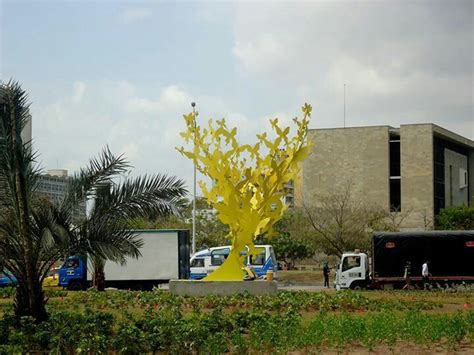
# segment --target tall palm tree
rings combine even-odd
[[[71,179],[65,199],[58,206],[44,199],[36,192],[40,171],[35,165],[35,155],[29,142],[22,142],[21,133],[29,118],[28,97],[18,83],[11,81],[0,86],[0,263],[18,279],[18,284],[14,306],[16,317],[32,316],[38,323],[47,319],[42,283],[53,263],[65,255],[84,253],[103,260],[124,261],[125,255],[138,256],[141,243],[127,228],[126,217],[154,212],[174,212],[174,194],[186,194],[182,180],[160,176],[149,178],[136,179],[118,186],[114,185],[114,178],[126,172],[130,166],[123,156],[114,156],[107,147],[84,168]],[[82,222],[73,219],[73,211],[86,200],[96,201],[92,214]],[[166,203],[162,202],[166,198],[158,191],[156,183],[167,181],[173,193]],[[105,186],[109,186],[109,191],[116,191],[115,198],[105,199],[109,204],[99,202]]]

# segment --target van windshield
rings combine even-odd
[[[257,256],[250,255],[250,264],[253,265],[258,265],[260,266],[265,264],[266,258],[266,252],[265,248],[256,248],[259,253]]]
[[[211,265],[214,266],[218,266],[223,264],[230,252],[230,248],[224,248],[222,249],[218,249],[211,252]]]
[[[196,258],[193,260],[192,261],[190,266],[193,267],[204,267],[204,259],[202,258]]]

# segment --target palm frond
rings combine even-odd
[[[97,188],[104,184],[108,184],[112,182],[114,178],[126,172],[130,167],[130,165],[123,155],[114,155],[110,150],[108,146],[105,146],[98,157],[91,159],[87,167],[82,169],[71,178],[68,184],[68,189],[66,193],[66,197],[63,202],[62,207],[63,209],[70,210],[82,202],[95,195]]]
[[[101,194],[96,202],[95,211],[102,216],[106,215],[110,217],[125,221],[140,217],[144,217],[155,218],[159,216],[178,215],[182,207],[182,197],[187,194],[187,190],[184,185],[184,181],[173,176],[169,176],[161,174],[150,176],[145,176],[129,179],[119,185],[111,186],[107,194]]]
[[[21,134],[27,123],[30,118],[29,109],[28,97],[26,93],[17,82],[11,81],[6,84],[0,85],[0,187],[2,190],[0,196],[0,206],[11,205],[17,209],[20,199],[25,203],[36,187],[39,172],[34,166],[36,155],[32,149],[31,142],[23,142]]]
[[[89,254],[95,257],[125,263],[125,256],[136,258],[141,257],[140,249],[144,242],[125,224],[120,221],[115,220],[92,219],[87,226],[87,233],[86,248]]]

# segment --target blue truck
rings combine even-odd
[[[140,251],[142,256],[137,259],[128,257],[125,264],[106,261],[105,270],[106,287],[111,287],[123,289],[135,289],[144,290],[149,289],[161,283],[167,282],[172,279],[189,279],[189,262],[190,258],[189,245],[189,230],[135,230],[136,235],[143,240],[143,245]],[[59,286],[71,290],[81,290],[89,288],[92,284],[91,265],[89,265],[87,256],[80,256],[76,255],[68,257],[62,266],[58,269]]]

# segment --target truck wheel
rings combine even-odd
[[[81,283],[76,281],[77,282],[73,282],[69,284],[68,289],[68,290],[75,291],[79,291],[83,289],[82,285]]]
[[[358,282],[357,282],[350,284],[350,289],[355,290],[361,290],[365,288],[365,287],[362,283]]]

